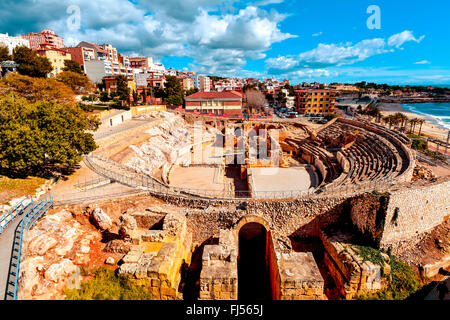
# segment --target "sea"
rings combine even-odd
[[[434,124],[438,125],[438,127],[445,129],[450,130],[450,102],[441,102],[437,103],[421,103],[401,104],[403,109],[423,116],[426,120]]]

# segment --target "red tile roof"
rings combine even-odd
[[[242,99],[242,95],[241,97],[238,93],[230,92],[198,92],[186,97],[186,99]]]

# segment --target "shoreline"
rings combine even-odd
[[[446,129],[432,121],[428,120],[426,116],[404,109],[399,102],[392,103],[380,102],[378,105],[382,115],[385,116],[399,112],[405,114],[409,118],[420,118],[426,120],[423,124],[421,133],[423,136],[427,136],[441,140],[446,141],[449,129]],[[415,129],[415,134],[418,134],[419,126],[417,125]]]

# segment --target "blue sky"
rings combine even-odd
[[[346,82],[369,81],[394,84],[450,84],[450,42],[448,17],[450,10],[450,2],[446,0],[413,1],[399,0],[345,0],[340,1],[280,0],[225,1],[213,0],[110,0],[101,2],[89,0],[28,0],[22,1],[2,0],[0,4],[0,33],[8,32],[13,35],[50,28],[65,38],[66,45],[75,45],[82,40],[112,44],[124,53],[132,55],[149,55],[162,62],[168,67],[185,68],[204,74],[247,77],[275,77],[281,79],[288,78],[294,83],[305,81],[334,82]],[[371,4],[380,7],[380,29],[368,29],[366,21],[372,14],[365,11]]]

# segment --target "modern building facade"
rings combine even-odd
[[[309,89],[311,90],[296,90],[297,98],[297,111],[301,114],[307,114],[322,115],[334,112],[336,92],[331,90]]]
[[[26,39],[20,38],[22,37],[17,37],[9,36],[8,33],[4,34],[0,34],[0,46],[2,46],[2,45],[7,47],[9,51],[9,54],[12,54],[14,48],[21,46],[25,46],[29,48],[30,48],[30,42]]]
[[[93,43],[83,41],[78,44],[77,47],[82,48],[83,55],[84,69],[85,74],[89,77],[92,82],[96,84],[101,84],[103,77],[119,75],[124,75],[133,80],[133,71],[128,57],[119,55],[117,49],[111,45],[108,44],[100,45]]]
[[[64,39],[55,34],[54,30],[44,30],[40,32],[34,32],[25,34],[25,35],[20,36],[24,39],[28,40],[31,49],[36,50],[41,49],[41,45],[44,44],[47,46],[49,44],[55,48],[61,49],[65,47],[64,43]]]
[[[186,111],[197,111],[201,113],[211,113],[217,115],[241,115],[242,109],[242,96],[235,92],[197,92],[185,98],[185,107]]]
[[[85,63],[87,61],[95,60],[96,58],[95,50],[93,48],[83,47],[79,46],[81,47],[70,47],[66,48],[66,51],[70,53],[73,60],[79,63],[82,67],[84,71],[84,67]]]

